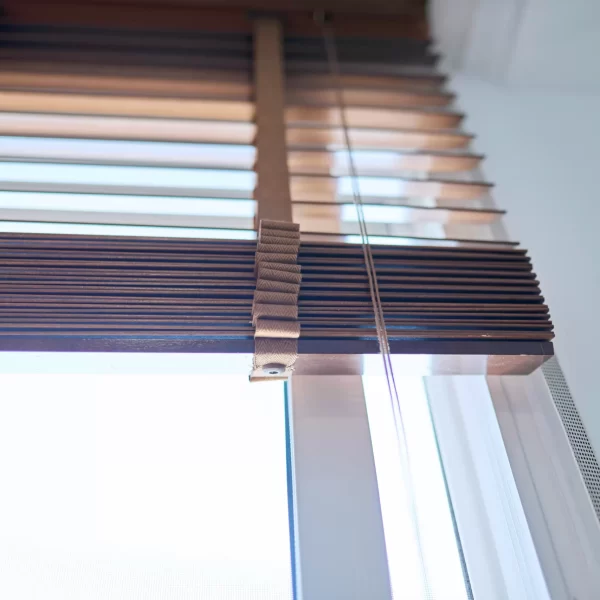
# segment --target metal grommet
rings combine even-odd
[[[285,365],[278,363],[270,363],[262,367],[263,372],[267,375],[281,375],[285,373],[286,369]]]

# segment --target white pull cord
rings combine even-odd
[[[323,15],[314,17],[321,25],[326,52],[339,111],[344,140],[347,151],[353,199],[357,214],[364,257],[378,338],[394,420],[397,437],[400,445],[400,455],[406,480],[406,489],[420,562],[425,596],[428,600],[433,598],[429,584],[421,539],[416,503],[413,477],[410,463],[405,426],[395,379],[383,309],[377,279],[375,265],[370,245],[357,171],[354,159],[346,114],[346,107],[344,98],[334,33],[326,23]]]

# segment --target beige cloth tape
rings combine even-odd
[[[259,236],[263,229],[273,229],[280,232],[284,232],[286,231],[295,233],[299,239],[299,225],[294,223],[282,221],[273,221],[264,219],[260,221],[259,228]]]
[[[297,298],[300,288],[299,284],[294,283],[290,283],[283,281],[278,281],[270,279],[261,279],[259,275],[259,279],[257,281],[257,290],[266,291],[272,291],[279,292],[290,293],[294,294]]]
[[[301,267],[297,264],[286,264],[263,261],[259,264],[261,269],[269,269],[277,271],[284,271],[288,273],[295,273],[299,275],[301,271]]]
[[[252,322],[255,328],[255,353],[253,359],[253,368],[250,377],[250,381],[286,380],[291,373],[297,357],[297,340],[300,335],[300,325],[298,321],[298,298],[301,280],[301,268],[296,262],[300,243],[299,225],[293,223],[262,220],[260,224],[256,255],[256,267],[257,281],[252,310]]]
[[[275,319],[279,319],[279,318],[291,320],[298,320],[298,305],[264,304],[255,302],[253,305],[253,325],[256,325],[256,321],[258,318],[265,317]]]
[[[262,264],[258,268],[258,279],[260,280],[275,281],[296,284],[300,284],[301,276],[299,272],[290,272],[279,269],[265,268]]]

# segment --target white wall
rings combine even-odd
[[[459,95],[458,107],[468,115],[464,127],[477,136],[474,147],[487,156],[483,169],[486,179],[495,183],[494,198],[498,207],[509,210],[505,222],[510,237],[519,240],[529,249],[554,321],[556,332],[555,348],[573,396],[596,452],[600,457],[600,319],[596,316],[600,309],[600,63],[600,3],[577,0],[567,5],[555,0],[508,1],[503,18],[498,19],[498,2],[482,0],[476,5],[466,0],[454,3],[471,9],[470,17],[459,34],[455,23],[446,28],[447,2],[433,2],[432,13],[433,28],[443,52],[448,48],[451,73],[450,88]],[[462,43],[453,42],[458,35]]]
[[[483,167],[487,179],[496,183],[494,198],[497,205],[508,211],[505,222],[510,238],[519,240],[529,250],[556,327],[556,351],[570,388],[596,451],[600,457],[600,147],[600,96],[560,95],[504,89],[458,74],[453,78],[452,87],[460,96],[460,105],[468,115],[466,127],[477,134],[476,149],[488,155]]]

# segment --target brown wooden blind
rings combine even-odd
[[[228,34],[37,27],[7,29],[0,68],[0,236],[0,349],[252,351],[251,303],[254,289],[256,117],[252,35]],[[393,352],[492,356],[551,355],[552,324],[529,260],[514,240],[503,238],[497,225],[503,213],[490,200],[491,185],[479,175],[481,156],[470,151],[472,135],[462,129],[463,116],[454,107],[454,97],[435,68],[437,58],[424,40],[340,37],[338,47],[346,114]],[[283,41],[286,107],[282,110],[293,218],[301,227],[300,353],[358,353],[376,351],[377,341],[352,196],[348,155],[342,135],[340,113],[321,38],[287,34]]]

